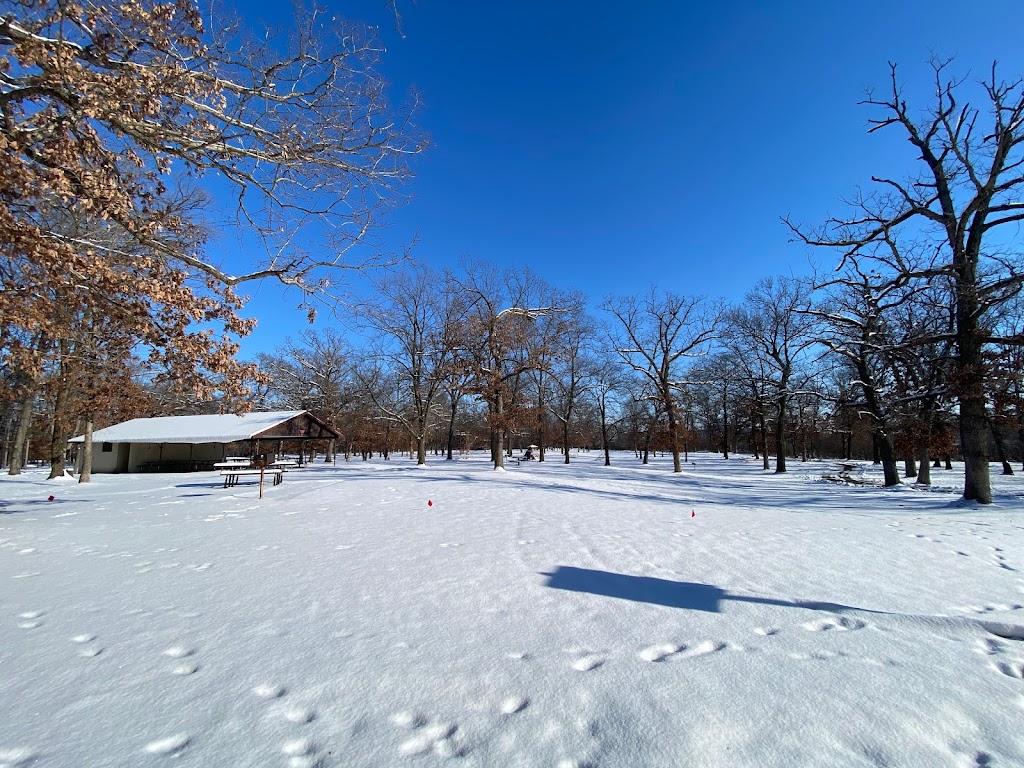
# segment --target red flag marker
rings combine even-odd
[[[54,502],[55,498],[52,494],[48,497],[48,501],[52,502],[53,500]]]
[[[695,511],[691,510],[691,517],[695,517]]]
[[[427,500],[429,501],[427,502],[428,506],[432,506],[432,502],[431,500]]]

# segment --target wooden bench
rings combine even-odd
[[[247,459],[243,460],[227,460],[213,463],[213,468],[222,470],[231,469],[246,469],[252,467],[251,462]]]
[[[283,478],[284,470],[279,468],[267,468],[263,469],[255,468],[242,468],[238,469],[225,469],[220,472],[224,479],[224,488],[237,486],[238,480],[241,476],[254,476],[258,478],[262,475],[268,477],[273,476],[273,485],[277,485],[283,483]]]

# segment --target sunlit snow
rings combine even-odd
[[[645,468],[630,454],[617,454],[607,469],[597,453],[578,453],[571,464],[526,462],[496,474],[482,454],[417,470],[406,457],[296,469],[260,500],[255,483],[224,489],[217,474],[95,475],[92,484],[48,483],[42,470],[0,481],[0,766],[623,766],[992,766],[1024,765],[1024,478],[994,476],[996,505],[981,507],[959,501],[960,472],[934,469],[936,487],[890,489],[827,482],[835,463],[792,461],[790,473],[776,476],[748,457],[697,456],[680,476],[662,456]]]

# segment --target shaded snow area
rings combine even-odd
[[[961,473],[935,470],[937,488],[883,488],[825,481],[838,464],[793,462],[787,476],[764,472],[753,459],[700,456],[678,476],[664,457],[645,467],[623,453],[606,469],[597,455],[583,453],[570,464],[527,462],[496,474],[481,455],[417,469],[406,459],[354,461],[293,471],[260,501],[253,483],[224,490],[217,474],[95,476],[92,485],[46,482],[38,472],[0,480],[0,761],[2,766],[538,766],[1021,766],[1024,756],[1024,478],[994,476],[998,502],[987,509],[958,501]],[[877,479],[877,470],[859,464],[851,477]]]

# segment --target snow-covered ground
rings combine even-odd
[[[883,489],[825,482],[835,463],[792,463],[788,475],[766,473],[749,457],[700,456],[678,477],[664,457],[645,467],[623,453],[606,469],[597,454],[579,454],[571,465],[531,462],[496,474],[482,455],[417,469],[406,459],[355,461],[294,471],[260,500],[253,484],[223,489],[216,474],[95,476],[92,485],[45,481],[39,472],[0,480],[0,766],[431,766],[449,762],[469,766],[1024,766],[1024,478],[994,476],[998,503],[987,509],[958,502],[959,473],[935,470],[936,489]]]

